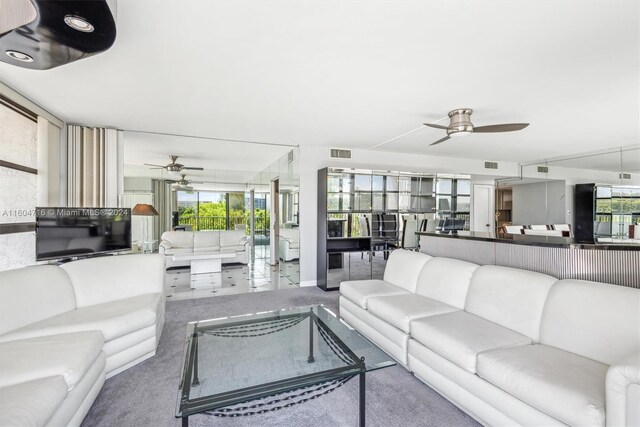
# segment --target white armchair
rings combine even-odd
[[[290,261],[295,259],[299,259],[299,229],[285,229],[280,229],[279,246],[279,258],[285,261]]]

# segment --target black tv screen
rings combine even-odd
[[[131,210],[127,208],[77,208],[55,207],[36,207],[36,261],[42,260],[88,256],[118,251],[131,250]]]

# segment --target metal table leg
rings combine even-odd
[[[187,427],[189,426],[188,415],[187,417],[183,417],[181,418],[182,422],[182,427]]]
[[[361,357],[361,372],[359,375],[359,427],[365,427],[366,423],[365,419],[366,411],[366,387],[365,380],[366,368],[365,361],[364,357]]]
[[[198,333],[197,331],[194,337],[194,350],[195,354],[194,367],[194,372],[193,377],[192,386],[196,386],[199,385],[198,370],[198,355],[199,349],[198,351],[199,346],[198,341]]]
[[[311,308],[310,311],[308,318],[309,320],[309,352],[308,363],[312,363],[316,360],[314,358],[313,337],[314,317],[313,308]]]
[[[366,399],[365,386],[365,374],[363,371],[359,376],[359,395],[360,393],[359,400],[359,427],[365,427],[366,423],[365,420],[366,406],[366,402],[365,397]]]

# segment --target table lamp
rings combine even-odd
[[[144,217],[142,224],[142,252],[145,253],[149,252],[145,246],[149,243],[147,234],[148,224],[148,216],[158,216],[159,214],[153,206],[149,204],[136,204],[131,211],[132,215],[140,216]]]

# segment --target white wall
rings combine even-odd
[[[143,177],[124,177],[124,188],[125,192],[152,192],[153,188],[152,179]]]
[[[615,172],[587,169],[569,168],[550,165],[548,174],[537,172],[537,165],[523,167],[521,175],[525,178],[532,178],[554,180],[564,180],[569,185],[584,183],[594,183],[620,185],[619,173]],[[622,185],[640,185],[640,173],[632,173],[632,180],[623,180]]]

